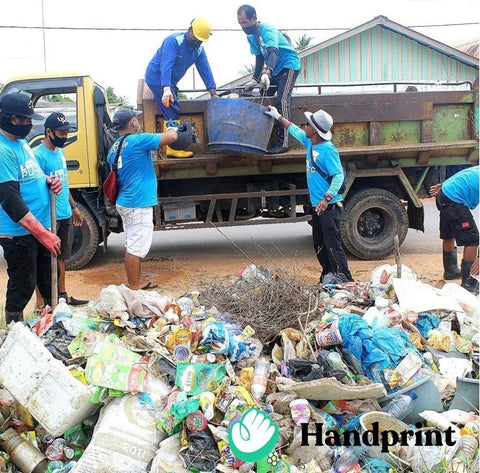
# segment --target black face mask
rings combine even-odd
[[[202,41],[195,39],[193,39],[187,38],[187,43],[193,48],[198,48],[202,45]]]
[[[257,23],[254,23],[253,25],[242,27],[242,29],[244,32],[244,33],[248,35],[255,34],[257,30]]]
[[[63,148],[67,139],[66,137],[64,138],[56,136],[58,135],[53,134],[53,138],[52,136],[49,136],[50,141],[54,147]]]
[[[16,124],[16,125],[9,123],[3,123],[1,126],[4,130],[13,135],[18,139],[22,139],[26,138],[32,129],[33,125],[31,124]]]

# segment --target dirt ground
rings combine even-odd
[[[211,258],[189,256],[181,259],[175,258],[163,258],[147,257],[142,266],[142,276],[146,280],[155,282],[162,289],[174,296],[179,296],[196,288],[199,283],[208,282],[217,277],[224,278],[234,275],[251,263],[243,257],[232,255],[216,255]],[[67,273],[67,288],[78,298],[96,299],[99,295],[101,290],[109,284],[120,284],[126,280],[122,260],[118,261]],[[275,258],[269,257],[263,260],[256,259],[255,263],[265,265],[272,271],[288,271],[306,282],[306,286],[318,282],[319,268],[313,253],[309,256],[296,256],[294,260],[285,261],[282,257]],[[420,279],[426,283],[434,285],[442,274],[441,254],[424,254],[402,255],[401,260],[403,264],[415,270]],[[368,281],[372,270],[383,263],[394,264],[393,254],[392,257],[379,261],[370,261],[350,260],[349,264],[353,276],[356,281]]]

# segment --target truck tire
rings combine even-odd
[[[77,270],[89,263],[95,254],[100,242],[100,229],[95,218],[86,206],[78,202],[78,206],[84,217],[82,226],[78,227],[73,227],[73,234],[72,253],[70,258],[66,262],[66,270]]]
[[[346,202],[340,225],[340,233],[344,247],[353,255],[364,260],[377,260],[385,258],[394,251],[394,236],[398,234],[400,244],[404,242],[408,229],[408,215],[404,204],[392,193],[380,188],[368,188],[354,194]]]

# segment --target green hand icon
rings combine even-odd
[[[279,429],[273,422],[269,416],[259,409],[255,408],[251,408],[244,414],[240,420],[233,423],[229,431],[229,442],[231,450],[235,457],[246,462],[255,462],[267,456],[274,448],[279,437]]]

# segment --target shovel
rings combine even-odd
[[[58,284],[57,261],[57,256],[51,254],[51,298],[52,310],[55,308],[58,302]],[[56,197],[54,192],[50,188],[50,198],[51,226],[52,232],[56,233]]]

